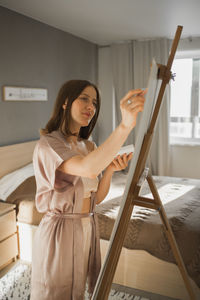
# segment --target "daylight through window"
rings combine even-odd
[[[170,143],[200,143],[200,95],[199,91],[200,83],[200,58],[185,58],[183,59],[175,59],[172,68],[172,72],[176,74],[175,81],[171,81],[171,92],[170,115]]]

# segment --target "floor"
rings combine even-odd
[[[138,295],[138,297],[144,297],[149,299],[158,300],[176,300],[171,298],[159,295],[150,293],[145,291],[139,290],[135,290],[132,288],[127,287],[116,284],[114,284],[113,283],[112,288],[118,291],[124,292],[130,294],[128,293]],[[14,262],[10,264],[1,270],[0,271],[0,278],[2,278],[9,270],[15,266],[15,264],[19,263],[20,260],[19,259]]]
[[[4,276],[7,272],[9,272],[10,269],[21,260],[17,259],[16,261],[11,263],[2,269],[0,271],[0,278]]]

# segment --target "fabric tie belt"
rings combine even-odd
[[[44,215],[47,216],[52,217],[78,219],[76,220],[83,218],[92,217],[91,222],[92,227],[91,242],[89,259],[88,264],[88,290],[91,295],[93,291],[96,283],[101,266],[100,243],[99,235],[99,231],[97,229],[97,215],[95,212],[83,213],[71,213],[55,211],[51,210],[53,211],[49,211]],[[75,230],[74,235],[76,232],[76,237],[74,247],[74,257],[76,257],[76,260],[79,259],[83,260],[81,256],[80,258],[80,243],[83,239],[83,234],[82,230]],[[77,291],[81,290],[81,287],[79,287],[80,281],[79,282],[79,277],[82,271],[79,266],[82,264],[76,263],[76,266],[74,266],[74,290]]]
[[[76,219],[90,217],[94,216],[95,213],[94,212],[86,213],[68,213],[62,212],[50,211],[45,214],[48,216],[56,216],[64,218],[71,218]]]

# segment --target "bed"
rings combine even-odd
[[[159,294],[178,299],[189,299],[180,273],[176,265],[167,240],[163,232],[162,226],[157,212],[143,208],[135,207],[124,243],[114,279],[115,283]],[[0,174],[0,200],[16,204],[17,208],[17,220],[20,248],[20,255],[21,259],[31,261],[32,253],[32,243],[34,234],[43,215],[38,213],[35,207],[34,199],[36,187],[32,164],[32,155],[36,140],[31,142],[1,147],[0,150],[0,161],[1,165]],[[197,299],[200,299],[200,184],[200,180],[154,176],[155,182],[164,205],[168,217],[187,268]],[[120,172],[116,172],[113,177],[110,190],[105,200],[96,209],[99,220],[99,226],[101,241],[102,261],[108,248],[110,235],[116,218],[126,182],[127,174]],[[145,182],[142,188],[142,195],[148,195],[150,198],[148,187]]]

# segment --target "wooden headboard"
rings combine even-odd
[[[4,146],[0,147],[0,178],[9,173],[31,162],[32,160],[33,151],[36,144],[37,140],[29,142],[28,142],[10,145],[11,146]]]

